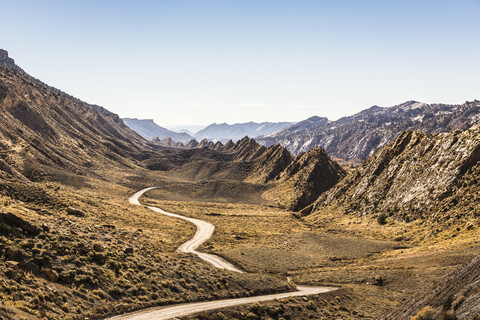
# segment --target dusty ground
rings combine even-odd
[[[355,319],[379,317],[479,253],[476,229],[466,227],[454,232],[433,234],[430,226],[415,222],[391,222],[380,226],[375,218],[353,217],[329,211],[315,218],[297,218],[291,213],[270,205],[261,196],[264,186],[233,181],[187,181],[163,172],[148,172],[136,169],[114,172],[105,180],[61,174],[51,175],[49,181],[39,183],[37,190],[12,189],[0,199],[2,211],[11,212],[38,226],[47,225],[49,229],[34,236],[2,229],[0,285],[0,315],[12,319],[66,319],[95,318],[150,306],[224,297],[231,297],[286,290],[287,285],[284,281],[288,275],[295,283],[340,285],[342,289],[334,293],[308,299],[298,298],[213,312],[190,318],[209,319]],[[162,186],[143,200],[170,211],[209,221],[216,226],[215,235],[200,249],[218,254],[255,275],[233,275],[216,269],[192,256],[175,253],[175,248],[193,234],[194,228],[187,223],[156,214],[146,209],[128,204],[128,197],[132,192],[146,186]],[[40,269],[37,276],[10,264],[9,248],[24,251],[26,261],[32,260]],[[67,213],[67,207],[77,208],[86,214],[82,218]],[[54,270],[59,278],[52,281],[44,274],[47,269]]]
[[[0,206],[3,212],[9,212],[35,226],[36,232],[30,233],[0,222],[0,318],[13,319],[81,319],[88,318],[93,319],[150,306],[192,301],[245,296],[289,290],[289,285],[278,278],[264,275],[231,273],[217,269],[191,255],[175,253],[176,246],[193,236],[194,228],[188,223],[157,214],[145,208],[128,204],[128,197],[135,190],[91,178],[79,179],[67,178],[68,183],[48,182],[38,184],[34,190],[16,190],[10,195],[20,200],[5,196],[0,197]],[[24,197],[34,192],[34,201]]]
[[[420,291],[433,285],[435,281],[467,262],[480,253],[476,231],[460,232],[455,236],[442,234],[437,238],[426,237],[430,234],[429,227],[419,223],[392,223],[380,226],[376,220],[342,215],[332,212],[315,221],[308,218],[298,219],[289,212],[267,205],[238,203],[222,203],[211,201],[182,201],[170,200],[168,192],[159,190],[151,192],[149,202],[170,211],[206,220],[216,225],[216,234],[204,246],[205,250],[221,255],[250,272],[264,272],[283,277],[287,276],[297,283],[317,285],[325,284],[342,286],[341,294],[313,299],[293,299],[265,304],[207,313],[190,319],[289,319],[329,319],[333,317],[358,319],[380,317]]]

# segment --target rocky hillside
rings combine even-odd
[[[258,123],[252,122],[240,123],[230,125],[226,123],[218,124],[214,123],[195,133],[195,138],[200,140],[205,139],[216,141],[220,141],[224,143],[231,139],[232,140],[236,141],[246,136],[254,138],[284,129],[293,123],[287,122],[281,122],[277,123],[267,122]]]
[[[281,144],[294,154],[305,152],[318,146],[324,148],[329,155],[346,160],[363,160],[374,154],[379,149],[396,139],[400,133],[406,130],[420,130],[426,133],[433,134],[443,132],[447,132],[458,129],[465,130],[477,123],[480,118],[480,101],[475,100],[462,105],[428,104],[412,101],[388,108],[375,106],[352,116],[342,118],[336,121],[329,121],[325,118],[313,117],[286,128],[279,132],[275,132],[256,139],[259,143],[268,147],[275,144]]]
[[[0,65],[1,65],[12,70],[14,70],[18,72],[19,73],[24,73],[23,69],[16,65],[14,59],[10,58],[7,51],[2,49],[0,49]]]
[[[345,170],[337,163],[330,158],[322,148],[317,147],[306,153],[301,154],[291,161],[287,167],[275,177],[278,182],[276,186],[265,193],[266,198],[275,202],[289,210],[298,211],[310,205],[322,194],[338,183],[346,174]],[[276,161],[267,161],[266,167],[272,166],[279,163],[284,164],[290,160],[284,156]],[[278,152],[282,152],[278,145],[273,147]]]
[[[46,170],[59,169],[84,174],[89,170],[104,167],[110,164],[131,166],[133,157],[141,151],[153,150],[154,145],[149,143],[125,125],[119,117],[101,107],[85,103],[24,74],[20,71],[9,62],[0,67],[0,133],[0,161],[3,173],[17,178],[19,173],[30,179],[38,179]]]
[[[322,195],[309,209],[314,212],[329,206],[341,208],[344,212],[362,215],[384,215],[385,220],[399,220],[407,222],[417,219],[427,220],[436,223],[436,233],[446,228],[462,225],[470,219],[475,219],[480,209],[480,184],[478,179],[480,172],[480,126],[476,125],[469,130],[431,135],[417,131],[408,131],[401,134],[396,141],[384,147],[328,192]]]
[[[259,158],[255,160],[255,165],[252,171],[247,179],[247,181],[251,182],[266,183],[277,180],[282,172],[293,162],[295,158],[283,147],[279,145],[275,145],[265,150]]]
[[[469,263],[448,275],[426,290],[403,305],[399,308],[382,319],[386,320],[401,319],[408,319],[412,317],[416,320],[425,319],[455,319],[463,320],[472,319],[477,319],[480,314],[480,294],[478,290],[480,283],[480,257],[476,257]],[[426,315],[431,315],[431,318],[426,318]]]
[[[168,137],[169,137],[176,142],[188,143],[193,137],[186,133],[178,133],[167,129],[158,125],[151,119],[123,118],[124,123],[136,132],[143,137],[148,140],[153,140],[156,136],[160,141]]]
[[[199,144],[195,141],[190,142],[193,147],[189,149],[174,149],[164,150],[146,159],[141,163],[150,170],[170,171],[178,175],[195,181],[206,180],[218,180],[244,182],[265,186],[269,190],[264,194],[264,198],[290,210],[298,211],[311,204],[324,192],[332,187],[346,175],[345,171],[320,148],[316,148],[307,153],[295,157],[282,146],[276,145],[269,148],[260,145],[253,139],[245,137],[234,143],[230,140],[224,145],[219,142],[215,144],[205,139]]]
[[[46,168],[50,169],[57,168],[83,174],[89,169],[100,168],[113,163],[131,166],[133,157],[140,151],[153,150],[154,145],[149,143],[125,125],[119,117],[101,107],[86,103],[24,75],[15,68],[0,66],[0,107],[2,111],[0,115],[0,139],[1,151],[0,158],[4,172],[20,172],[29,178],[33,178]]]

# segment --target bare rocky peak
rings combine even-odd
[[[276,161],[283,164],[288,161],[288,165],[274,177],[277,182],[276,186],[265,193],[265,197],[273,201],[289,210],[299,211],[310,205],[322,194],[338,183],[346,174],[345,170],[332,160],[322,148],[317,147],[306,153],[301,154],[291,160],[283,156],[282,161]],[[277,147],[275,152],[285,154],[283,150]]]
[[[2,65],[9,68],[17,67],[15,63],[14,59],[10,58],[7,51],[3,49],[0,49],[0,65]]]
[[[227,151],[234,147],[235,145],[235,143],[231,140],[230,140],[226,142],[224,146],[224,150]]]
[[[14,63],[14,60],[10,58],[9,59],[8,53],[9,52],[3,49],[0,49],[0,62],[4,63],[2,62],[6,61],[10,61]]]
[[[218,151],[222,151],[224,149],[224,145],[219,141],[217,141],[214,146],[213,149],[213,150]]]
[[[190,149],[196,148],[199,144],[195,139],[191,139],[185,146],[185,148]]]
[[[231,152],[236,154],[234,159],[237,161],[251,161],[258,158],[267,148],[258,144],[255,140],[250,138],[246,136],[237,142],[231,150]]]
[[[282,172],[293,162],[294,158],[283,146],[278,145],[274,145],[266,150],[263,154],[256,159],[255,163],[255,167],[250,175],[248,179],[249,182],[253,182],[266,183],[277,180]]]

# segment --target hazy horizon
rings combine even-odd
[[[476,77],[480,70],[478,61],[480,22],[477,18],[480,7],[479,0],[452,1],[365,1],[361,3],[354,1],[181,1],[105,1],[101,3],[90,1],[75,2],[54,0],[30,1],[3,1],[0,22],[3,32],[0,36],[0,44],[24,70],[45,82],[92,104],[98,104],[124,117],[151,119],[163,127],[205,126],[211,123],[274,122],[286,121],[297,122],[312,116],[324,116],[332,120],[354,114],[373,105],[388,107],[412,100],[430,103],[446,103],[457,104],[480,98],[480,86]]]

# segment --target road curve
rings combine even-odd
[[[111,318],[108,319],[113,320],[163,320],[186,316],[210,310],[223,308],[258,302],[262,302],[277,299],[281,299],[290,297],[312,295],[328,292],[336,289],[337,288],[321,287],[308,287],[298,286],[298,291],[283,293],[251,297],[230,299],[212,301],[195,303],[182,304],[170,307],[162,308],[153,308]]]
[[[291,297],[313,295],[336,290],[338,288],[332,287],[319,287],[297,286],[297,291],[266,295],[231,299],[227,299],[203,302],[180,304],[168,307],[155,307],[109,318],[106,320],[163,320],[186,316],[201,312],[252,303],[261,302]],[[173,217],[189,221],[197,226],[197,231],[193,238],[179,247],[176,251],[191,253],[195,254],[204,260],[219,268],[230,270],[236,272],[243,272],[218,256],[195,251],[198,247],[212,236],[215,226],[202,220],[186,217],[176,214],[170,213],[156,207],[147,206],[150,210]],[[150,187],[139,191],[132,195],[129,200],[131,204],[141,205],[139,198],[146,192],[156,187]]]
[[[213,234],[215,227],[214,225],[205,221],[168,212],[156,207],[147,206],[150,210],[169,216],[185,220],[190,222],[197,226],[197,230],[193,238],[181,245],[176,251],[187,253],[192,253],[198,256],[202,259],[218,268],[225,269],[236,272],[242,273],[242,271],[220,257],[215,255],[201,252],[196,250],[199,246],[209,239]],[[133,204],[140,205],[139,198],[146,192],[157,188],[155,187],[151,187],[140,190],[130,197],[129,202]]]

